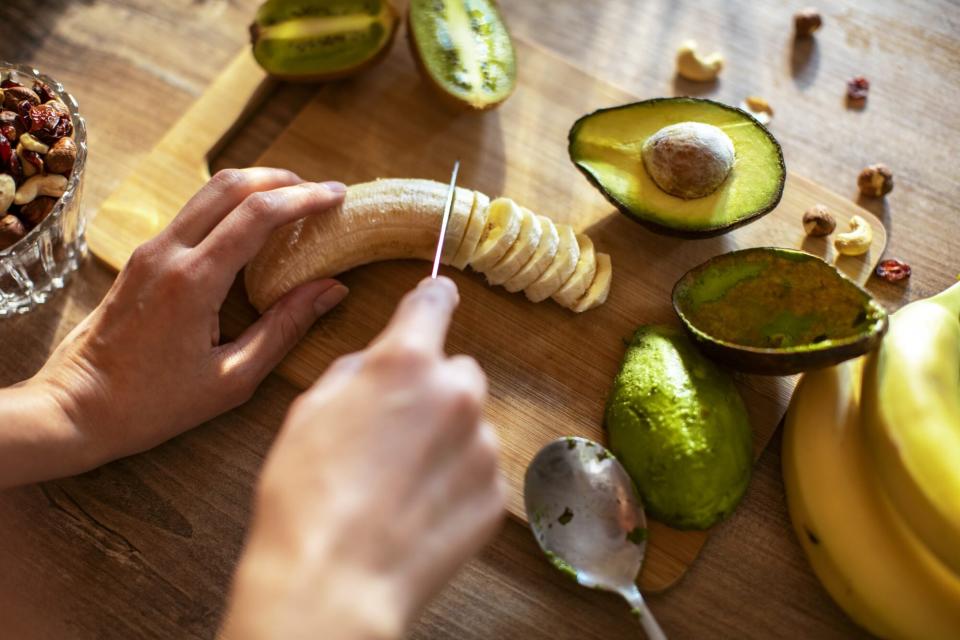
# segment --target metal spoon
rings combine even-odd
[[[525,476],[525,506],[531,529],[540,546],[554,565],[584,586],[616,592],[625,598],[639,618],[649,640],[665,640],[665,635],[645,603],[636,583],[646,548],[646,519],[642,505],[631,480],[621,464],[602,446],[585,438],[572,437],[554,441],[543,448],[530,463]]]

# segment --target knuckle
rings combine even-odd
[[[417,342],[409,339],[399,339],[392,342],[377,351],[373,359],[374,363],[381,367],[389,369],[412,370],[421,370],[429,366],[432,360],[430,352]]]
[[[211,178],[210,183],[214,187],[223,191],[229,191],[243,184],[246,180],[246,175],[242,170],[235,168],[228,168],[217,171]]]
[[[275,314],[276,318],[275,322],[282,345],[286,347],[290,347],[299,341],[300,337],[306,329],[293,314],[283,310],[272,310],[267,312]]]
[[[245,213],[255,219],[270,215],[278,207],[278,199],[275,193],[269,192],[257,192],[246,197],[241,208]]]

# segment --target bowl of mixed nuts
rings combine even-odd
[[[87,152],[85,122],[79,114],[77,101],[56,81],[32,68],[0,62],[0,317],[26,312],[47,300],[52,292],[60,288],[77,268],[86,251],[84,233],[86,220],[81,205],[82,182]]]

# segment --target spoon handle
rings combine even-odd
[[[622,594],[632,607],[633,612],[639,618],[648,640],[666,640],[666,636],[657,622],[652,613],[646,604],[638,588],[634,585],[633,588],[628,590]]]

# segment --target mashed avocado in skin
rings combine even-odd
[[[607,405],[605,419],[610,448],[634,480],[648,513],[665,524],[679,529],[706,529],[729,515],[743,496],[750,478],[752,463],[752,436],[746,409],[729,373],[702,355],[680,328],[650,325],[637,330],[626,353]]]

